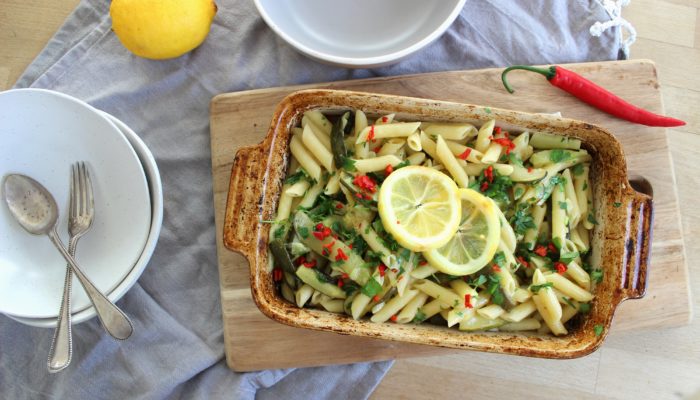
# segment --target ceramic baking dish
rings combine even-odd
[[[250,280],[253,299],[263,313],[276,321],[293,326],[353,335],[453,348],[561,359],[579,357],[590,353],[600,346],[610,327],[615,309],[623,300],[640,298],[645,294],[648,263],[650,257],[653,210],[651,187],[643,178],[628,180],[624,155],[619,143],[611,133],[597,126],[578,121],[551,116],[425,99],[334,90],[305,90],[290,94],[276,107],[267,136],[259,145],[239,149],[233,162],[224,223],[224,243],[227,248],[245,256],[250,264]],[[595,289],[590,314],[575,320],[569,334],[561,337],[529,333],[491,332],[467,332],[426,324],[374,323],[316,309],[300,308],[284,300],[276,290],[268,265],[268,237],[270,225],[259,222],[274,216],[290,157],[288,147],[292,127],[299,125],[304,112],[313,109],[334,113],[350,109],[361,109],[371,117],[395,112],[397,120],[446,121],[463,121],[479,125],[494,117],[500,126],[510,131],[540,131],[579,138],[592,156],[591,173],[597,222],[591,241],[591,263],[604,271],[603,281]],[[603,327],[602,333],[596,334],[596,325]]]

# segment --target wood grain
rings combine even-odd
[[[211,103],[211,133],[215,204],[225,339],[229,366],[236,370],[245,370],[289,366],[306,366],[414,356],[431,353],[431,349],[380,341],[346,337],[320,332],[297,332],[291,328],[268,321],[258,312],[243,307],[253,305],[248,290],[248,264],[242,257],[223,248],[221,241],[223,215],[232,161],[237,148],[260,142],[266,133],[274,107],[287,94],[300,88],[317,87],[339,88],[472,103],[535,112],[561,111],[563,115],[603,125],[614,133],[622,143],[626,153],[630,175],[643,175],[654,185],[656,209],[649,290],[645,299],[623,303],[617,312],[613,328],[614,332],[686,325],[689,319],[690,307],[687,274],[674,183],[665,131],[661,129],[635,126],[612,118],[585,105],[549,85],[539,77],[528,74],[514,74],[511,81],[515,88],[528,88],[510,96],[500,86],[500,69],[482,70],[450,72],[258,90],[219,95]],[[571,65],[572,69],[609,88],[629,100],[651,110],[663,112],[654,64],[645,60]],[[278,342],[289,343],[291,334],[298,340],[311,340],[318,345],[311,349],[304,346],[292,346],[280,354]],[[244,350],[250,348],[260,348],[254,356]],[[352,347],[352,351],[327,351]],[[446,350],[436,349],[441,354]]]

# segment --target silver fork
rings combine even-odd
[[[101,293],[81,270],[67,265],[62,302],[49,355],[48,366],[49,372],[54,373],[60,371],[68,366],[72,358],[71,309],[70,305],[72,274],[74,272],[91,301],[102,324],[108,333],[115,338],[122,340],[126,339],[133,333],[133,327],[127,316],[115,305]],[[78,241],[91,227],[94,217],[94,201],[92,185],[88,171],[84,163],[80,162],[72,165],[70,188],[70,198],[68,228],[69,232],[69,253],[74,256]]]

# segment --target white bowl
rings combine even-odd
[[[125,278],[107,296],[111,301],[116,302],[136,283],[146,267],[156,246],[161,230],[163,215],[163,196],[161,180],[157,164],[150,150],[135,132],[120,120],[106,113],[98,111],[112,121],[121,131],[133,147],[141,162],[145,171],[151,196],[151,204],[152,218],[148,238],[144,249],[136,263]],[[56,328],[56,318],[26,318],[7,315],[12,319],[30,326],[49,328]],[[74,309],[71,319],[73,325],[89,320],[96,315],[93,307],[89,306],[79,310]],[[74,292],[82,289],[74,288]]]
[[[29,175],[44,185],[55,196],[60,212],[58,230],[65,244],[68,238],[67,230],[70,166],[77,161],[85,161],[91,174],[95,201],[96,216],[89,232],[81,239],[75,258],[99,290],[105,293],[112,291],[129,273],[143,251],[150,228],[151,218],[150,195],[143,167],[133,148],[116,126],[84,102],[61,93],[38,89],[17,89],[0,93],[0,175],[19,173]],[[47,237],[29,235],[14,219],[5,204],[0,204],[0,312],[27,318],[57,317],[61,300],[66,263]],[[90,300],[74,278],[73,310],[88,306]]]
[[[352,68],[375,67],[390,64],[419,50],[440,36],[452,23],[459,14],[466,0],[258,0],[254,2],[260,14],[273,31],[299,51],[319,61]]]

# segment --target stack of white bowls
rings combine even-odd
[[[95,216],[92,227],[80,240],[75,257],[85,273],[102,293],[115,303],[131,288],[141,275],[154,251],[159,236],[163,214],[162,184],[154,157],[143,141],[122,121],[75,98],[58,92],[39,89],[18,89],[0,92],[0,181],[6,174],[19,173],[30,176],[46,187],[56,199],[60,212],[58,230],[63,242],[68,243],[67,222],[71,164],[80,161],[86,162],[92,181],[95,206]],[[0,312],[19,322],[36,327],[55,327],[62,296],[66,263],[47,237],[30,235],[15,221],[3,201],[0,205]],[[76,324],[92,318],[97,314],[75,276],[72,283],[72,323]]]

